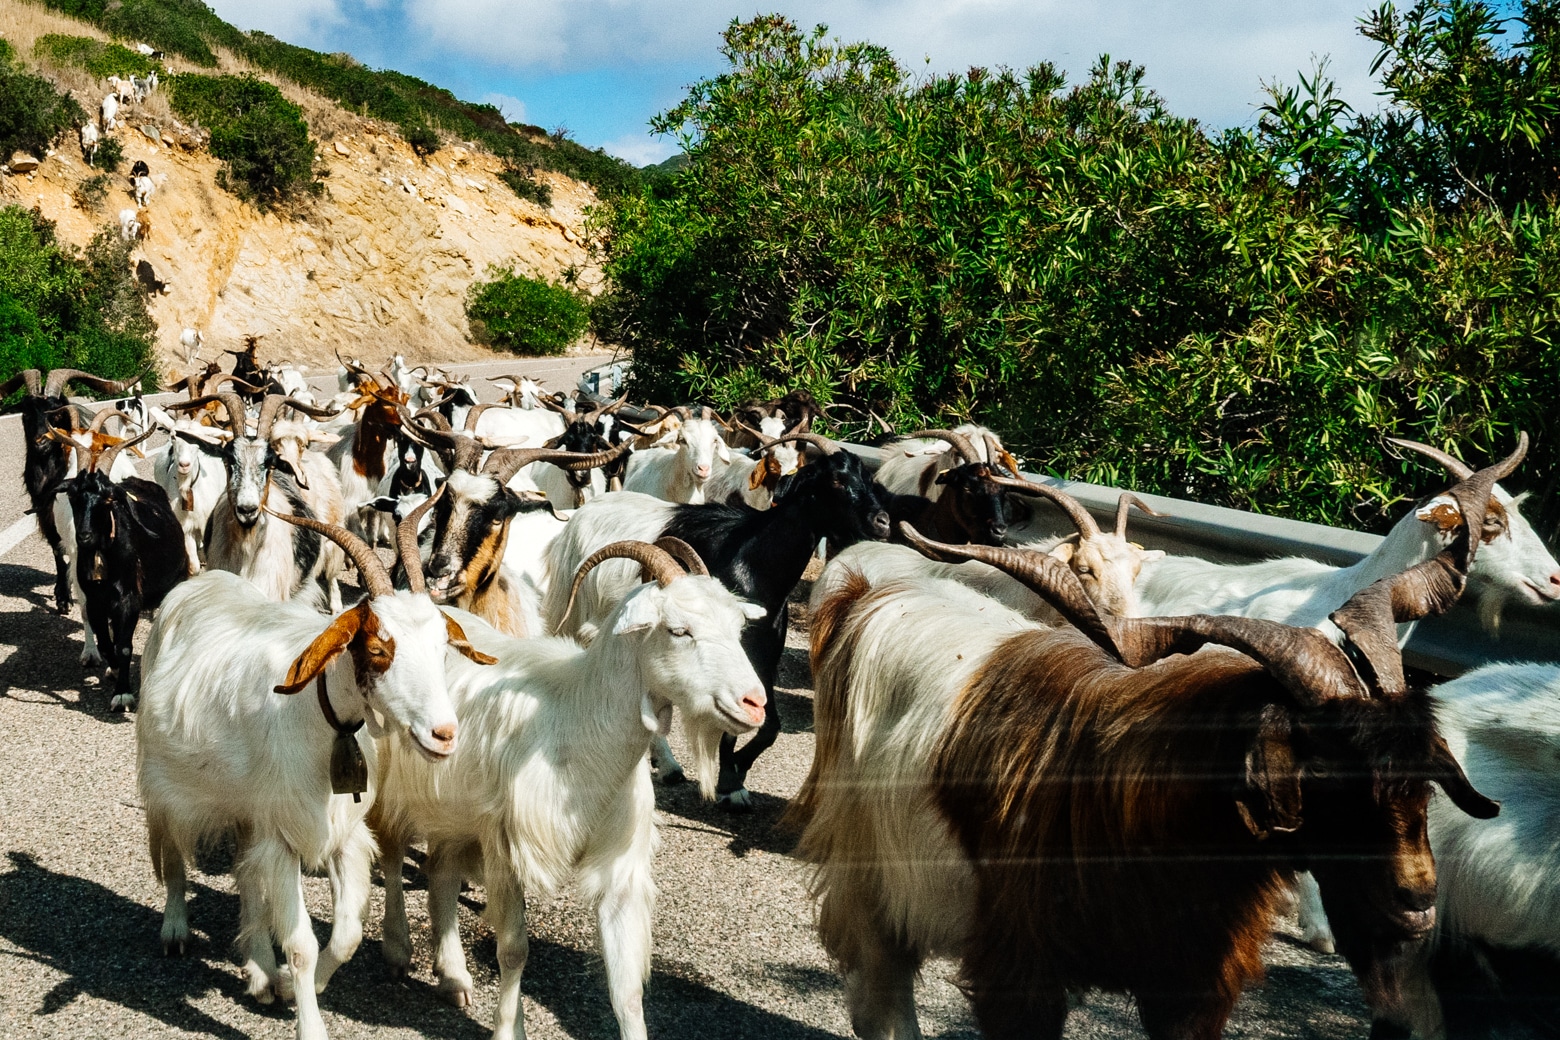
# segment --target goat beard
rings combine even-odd
[[[720,741],[725,731],[721,724],[713,718],[695,717],[692,712],[681,712],[684,732],[691,758],[691,772],[698,784],[701,794],[705,800],[714,799],[718,773]]]

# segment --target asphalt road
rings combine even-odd
[[[292,1009],[262,1006],[247,998],[232,951],[237,929],[237,902],[221,849],[191,874],[193,950],[184,960],[163,959],[158,938],[162,901],[145,848],[143,815],[136,794],[133,722],[104,712],[109,692],[80,669],[81,622],[51,612],[52,557],[35,531],[13,541],[26,504],[20,477],[21,441],[18,419],[0,419],[0,845],[0,1037],[292,1037]],[[850,1036],[840,984],[815,940],[803,868],[787,855],[793,839],[775,825],[805,773],[812,753],[812,699],[802,632],[793,630],[778,693],[785,731],[748,780],[758,807],[749,817],[731,817],[701,803],[693,787],[658,788],[662,843],[656,864],[660,895],[646,1017],[653,1038],[810,1040]],[[410,977],[393,981],[380,961],[381,890],[376,879],[367,938],[320,999],[331,1036],[476,1040],[490,1033],[497,976],[493,934],[480,921],[481,889],[463,896],[462,929],[477,990],[474,1007],[461,1012],[439,1003],[433,989],[423,878],[413,862],[406,867],[415,958]],[[588,909],[566,895],[531,912],[531,952],[523,984],[527,1033],[538,1040],[616,1036]],[[1227,1035],[1325,1040],[1366,1036],[1369,1026],[1354,982],[1340,958],[1319,956],[1298,945],[1288,924],[1268,949],[1269,982],[1243,998]],[[929,965],[918,994],[926,1036],[967,1039],[978,1035],[946,962]],[[1129,1000],[1093,994],[1069,1018],[1069,1037],[1141,1037]],[[561,388],[597,358],[492,365],[492,370],[530,370]],[[304,884],[323,942],[329,923],[328,885],[319,877]]]

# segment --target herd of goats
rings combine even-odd
[[[643,1038],[653,901],[654,783],[685,778],[665,739],[677,713],[700,790],[734,812],[752,807],[745,779],[781,729],[773,693],[793,597],[819,553],[806,612],[815,698],[816,757],[787,814],[812,875],[819,938],[841,971],[852,1028],[872,1040],[919,1038],[913,982],[928,957],[951,957],[985,1036],[1060,1038],[1072,993],[1095,987],[1131,993],[1151,1038],[1218,1038],[1281,913],[1297,904],[1306,942],[1342,953],[1362,987],[1380,1037],[1457,1035],[1488,1028],[1493,965],[1509,952],[1538,953],[1552,983],[1560,973],[1560,666],[1499,663],[1426,690],[1404,668],[1398,647],[1416,620],[1447,611],[1472,584],[1486,628],[1498,627],[1502,603],[1560,600],[1560,568],[1501,486],[1528,448],[1481,470],[1423,443],[1392,441],[1446,469],[1452,486],[1409,510],[1373,554],[1343,569],[1296,557],[1238,566],[1144,550],[1126,535],[1135,496],[1123,493],[1112,529],[1060,489],[1025,478],[997,435],[979,426],[917,432],[881,447],[879,464],[811,430],[820,408],[805,392],[719,414],[706,406],[636,407],[503,376],[504,402],[480,405],[469,383],[395,361],[380,373],[344,361],[336,397],[318,400],[293,370],[261,367],[250,344],[230,373],[209,364],[175,384],[189,399],[160,408],[136,396],[94,411],[65,397],[71,383],[117,398],[132,387],[75,370],[25,371],[0,386],[0,401],[21,390],[26,492],[56,561],[56,607],[83,607],[83,664],[112,674],[111,710],[136,710],[137,766],[153,868],[166,890],[161,942],[175,956],[187,946],[186,865],[205,844],[232,834],[247,992],[259,1001],[295,1000],[299,1038],[325,1037],[316,995],[360,944],[376,854],[385,884],[384,957],[396,973],[411,963],[401,868],[411,842],[425,841],[434,968],[441,997],[466,1007],[473,987],[457,928],[463,881],[484,884],[500,973],[494,1038],[524,1037],[519,984],[527,953],[525,903],[574,879],[595,909],[610,998],[623,1038]],[[300,868],[328,873],[335,912],[323,951],[303,902]],[[134,683],[131,639],[142,611],[156,611]],[[136,475],[133,456],[159,430],[150,481]]]

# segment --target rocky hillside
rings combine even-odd
[[[288,82],[268,77],[303,109],[327,171],[324,196],[286,214],[262,213],[216,185],[222,163],[179,134],[165,99],[158,94],[121,112],[125,164],[101,202],[82,204],[80,186],[94,175],[72,143],[62,142],[35,169],[0,177],[0,203],[35,207],[58,225],[61,239],[79,245],[135,204],[127,172],[137,159],[147,162],[156,188],[146,207],[149,228],[134,257],[148,261],[167,289],[151,298],[160,358],[167,370],[185,367],[178,336],[187,327],[203,331],[208,357],[216,347],[236,347],[244,335],[262,335],[262,357],[282,357],[308,364],[333,364],[333,350],[380,359],[395,350],[417,360],[472,360],[491,353],[469,340],[464,313],[465,292],[490,264],[509,265],[530,276],[558,280],[572,267],[592,286],[583,239],[584,209],[596,200],[589,187],[549,171],[535,175],[553,188],[550,208],[519,199],[496,177],[501,162],[484,151],[453,140],[426,158],[417,156],[391,126],[357,116]],[[103,38],[93,27],[17,0],[0,0],[0,33],[22,55],[31,55],[36,38],[49,32]],[[109,89],[80,70],[43,68],[93,113]],[[225,54],[223,71],[249,71]]]

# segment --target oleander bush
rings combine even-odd
[[[1388,446],[1385,435],[1416,437],[1480,461],[1509,451],[1520,428],[1535,436],[1534,450],[1512,485],[1538,490],[1542,530],[1560,522],[1560,415],[1551,404],[1560,370],[1560,217],[1555,201],[1560,148],[1550,124],[1560,105],[1560,66],[1551,61],[1560,5],[1528,0],[1515,21],[1474,0],[1427,0],[1404,11],[1388,3],[1365,18],[1391,102],[1379,114],[1357,114],[1336,96],[1324,65],[1272,94],[1255,128],[1218,132],[1170,113],[1133,64],[1099,62],[1084,81],[1069,86],[1053,66],[913,76],[880,46],[841,43],[775,16],[733,23],[723,36],[727,71],[697,84],[654,127],[676,136],[689,158],[649,191],[618,196],[594,228],[611,289],[593,311],[598,333],[633,350],[636,396],[722,405],[803,387],[832,405],[839,433],[859,438],[971,417],[994,426],[1036,470],[1379,532],[1402,512],[1402,498],[1444,486],[1444,478]]]
[[[588,327],[590,310],[572,290],[520,275],[508,268],[489,268],[486,280],[474,283],[468,291],[466,311],[473,337],[479,342],[524,355],[561,355]]]
[[[140,373],[152,360],[156,327],[148,313],[144,297],[131,274],[130,255],[132,244],[121,241],[117,225],[101,228],[85,250],[78,251],[57,241],[53,224],[26,208],[10,206],[0,209],[0,383],[24,368],[75,367],[117,380]],[[152,388],[156,373],[149,373],[146,387]]]

